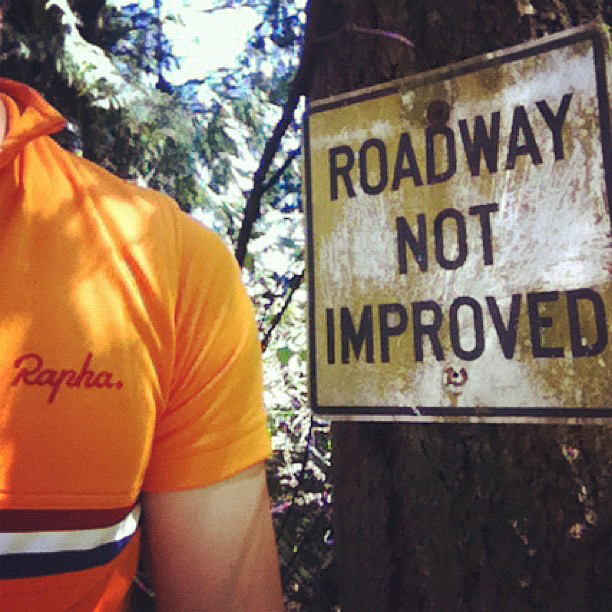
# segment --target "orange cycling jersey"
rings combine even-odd
[[[201,487],[223,480],[264,459],[270,448],[262,402],[261,359],[251,304],[241,284],[238,266],[220,239],[180,211],[168,197],[122,181],[95,165],[63,150],[48,135],[63,129],[66,121],[31,88],[0,78],[0,96],[8,112],[9,131],[0,154],[0,609],[116,609],[124,607],[138,559],[140,491],[159,492]]]

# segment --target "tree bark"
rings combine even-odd
[[[612,439],[607,429],[594,427],[431,425],[337,423],[332,426],[335,535],[342,611],[426,610],[612,610]],[[610,5],[603,0],[465,0],[459,3],[442,0],[311,0],[311,20],[308,25],[314,45],[310,97],[317,99],[445,65],[595,20],[610,22]]]

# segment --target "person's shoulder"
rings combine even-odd
[[[163,233],[175,232],[177,224],[183,223],[182,217],[189,217],[182,212],[177,202],[168,195],[150,188],[134,180],[125,179],[96,163],[61,147],[56,143],[52,143],[54,159],[62,168],[61,172],[66,175],[74,187],[77,199],[87,198],[88,202],[103,216],[123,224],[146,224],[149,230],[161,231]]]
[[[172,248],[176,250],[175,254],[186,253],[189,260],[199,255],[209,260],[233,258],[227,245],[216,233],[182,210],[176,201],[168,195],[133,181],[119,177],[98,164],[61,148],[57,145],[63,163],[67,172],[76,177],[75,181],[85,190],[100,213],[116,220],[124,227],[146,224],[149,234],[159,244],[161,240],[172,243]]]
[[[120,177],[97,163],[69,151],[61,149],[63,156],[79,175],[85,187],[97,195],[108,196],[114,195],[122,199],[147,201],[158,206],[174,209],[178,208],[178,204],[168,195],[150,188],[136,181]]]

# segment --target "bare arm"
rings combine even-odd
[[[276,551],[263,464],[258,464],[226,481],[204,488],[185,491],[145,494],[143,500],[154,585],[157,596],[157,610],[264,611],[282,611],[283,607]]]

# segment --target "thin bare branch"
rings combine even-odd
[[[391,39],[399,42],[411,48],[416,49],[416,46],[413,41],[398,33],[376,28],[370,28],[351,23],[345,23],[339,28],[330,33],[325,36],[316,39],[317,43],[325,42],[337,37],[347,31],[350,31],[379,36]]]
[[[300,154],[302,148],[298,148],[290,153],[287,158],[283,164],[271,178],[265,183],[264,188],[264,192],[269,191],[280,179],[286,170],[291,164],[296,157]]]
[[[284,303],[281,309],[274,317],[261,343],[262,352],[266,350],[272,335],[272,334],[281,321],[292,300],[295,293],[302,283],[304,278],[304,270],[298,275],[293,276],[290,282],[290,290]]]
[[[246,258],[248,243],[250,239],[254,225],[260,215],[261,199],[266,190],[266,176],[280,147],[281,140],[292,120],[301,96],[307,92],[312,71],[312,59],[314,46],[312,40],[312,35],[307,29],[300,64],[290,88],[287,100],[283,108],[282,116],[276,125],[270,138],[266,143],[259,166],[254,175],[253,187],[247,199],[243,219],[238,238],[235,253],[238,263],[242,267]],[[316,20],[311,14],[313,7],[312,0],[309,0],[306,9],[308,22],[312,23],[311,19]]]

